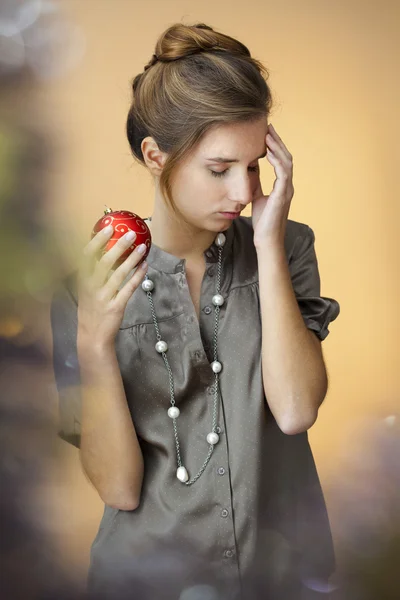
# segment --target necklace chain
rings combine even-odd
[[[219,391],[219,372],[214,372],[215,378],[213,386],[213,392],[214,398],[213,402],[212,425],[212,432],[216,434]],[[215,315],[213,337],[213,361],[217,361],[217,349],[220,305],[214,305]],[[170,393],[170,400],[171,408],[175,406],[174,384],[173,375],[168,360],[166,352],[161,353],[168,372]],[[161,342],[162,340],[154,307],[152,292],[144,287],[149,302],[156,333],[157,342]],[[214,444],[209,444],[209,449],[205,461],[195,476],[184,482],[187,485],[191,485],[197,481],[204,471],[210,459],[214,449]],[[177,418],[172,418],[176,450],[178,468],[183,467],[181,455],[181,449],[178,435]],[[220,295],[223,244],[218,246],[218,264],[216,282],[216,294]],[[145,280],[151,281],[146,272]]]

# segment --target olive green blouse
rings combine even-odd
[[[170,404],[168,372],[162,356],[155,349],[156,333],[147,296],[140,285],[128,302],[116,340],[116,350],[129,408],[143,453],[145,468],[140,504],[136,510],[126,511],[106,506],[92,549],[87,588],[94,598],[121,598],[191,600],[198,598],[236,600],[263,598],[306,598],[313,581],[327,578],[336,568],[330,529],[321,487],[306,433],[284,435],[273,417],[264,394],[261,369],[261,328],[258,271],[251,217],[240,217],[225,231],[226,241],[222,256],[221,293],[226,300],[219,310],[218,359],[223,365],[219,380],[221,402],[218,415],[219,441],[204,472],[194,484],[187,486],[176,478],[177,461],[172,419],[166,414]],[[175,401],[181,412],[178,429],[183,461],[190,475],[197,473],[208,453],[207,433],[211,432],[214,373],[211,368],[214,321],[214,307],[211,300],[215,292],[218,249],[214,243],[205,251],[206,269],[201,288],[200,319],[198,323],[185,274],[185,261],[152,244],[148,257],[148,275],[154,281],[153,300],[162,338],[168,345],[168,360],[173,374]],[[80,379],[76,348],[78,298],[75,271],[54,294],[51,307],[53,342],[53,361],[60,408],[60,437],[80,448]],[[305,224],[288,219],[285,238],[285,252],[298,305],[306,325],[322,341],[328,336],[328,324],[337,317],[341,308],[335,299],[320,296],[320,279],[312,229]]]

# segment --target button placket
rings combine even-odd
[[[186,319],[188,324],[193,325],[196,338],[200,332],[199,338],[201,350],[193,353],[194,358],[200,368],[204,366],[205,370],[203,380],[207,369],[208,371],[210,361],[207,354],[209,346],[204,340],[212,340],[213,334],[213,324],[212,320],[208,319],[202,323],[201,313],[199,320],[193,313],[193,303],[190,297],[185,270],[182,264],[181,287],[186,288],[181,297],[183,308],[187,315]],[[215,293],[213,281],[206,278],[202,280],[200,306],[204,303],[204,298],[207,302]],[[209,304],[200,309],[203,313],[208,315],[213,313],[213,306]],[[208,251],[209,257],[213,258],[213,253]],[[216,269],[212,266],[207,269]]]
[[[215,516],[217,520],[216,526],[218,527],[218,538],[220,541],[219,550],[222,563],[227,570],[233,577],[238,573],[238,562],[236,558],[236,539],[233,519],[228,516],[233,515],[232,502],[232,493],[230,481],[229,466],[228,468],[229,460],[226,436],[222,436],[216,450],[215,477],[216,502],[218,503],[218,508]],[[221,426],[217,426],[216,431],[221,430]]]

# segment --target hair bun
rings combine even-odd
[[[209,26],[203,23],[192,25],[186,25],[178,23],[166,29],[157,42],[154,54],[145,69],[150,67],[158,61],[165,62],[174,61],[191,55],[209,51],[218,50],[239,54],[249,57],[251,56],[247,47],[236,39],[221,33],[217,32]]]

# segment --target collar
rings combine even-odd
[[[181,259],[163,250],[152,242],[149,253],[146,258],[148,265],[157,270],[168,273],[174,273],[183,272],[186,259]],[[234,232],[234,226],[235,222],[233,221],[229,228],[223,232],[226,237],[226,241],[223,249],[222,258],[222,263],[231,254]],[[218,246],[213,242],[210,247],[203,252],[206,263],[214,263],[218,262]],[[145,221],[150,219],[146,218]]]

